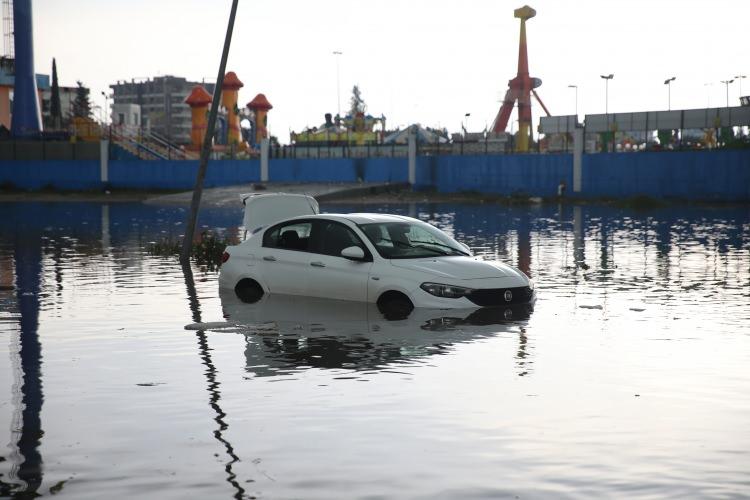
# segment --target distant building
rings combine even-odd
[[[73,104],[76,98],[77,87],[68,87],[58,86],[59,90],[61,111],[61,115],[64,121],[73,116]],[[41,91],[42,100],[41,111],[44,125],[51,122],[51,88],[48,88]]]
[[[213,94],[215,85],[189,81],[184,78],[167,75],[139,81],[134,80],[118,82],[111,85],[113,102],[113,123],[118,123],[122,108],[117,105],[134,104],[140,106],[140,126],[167,139],[172,143],[185,144],[190,143],[191,121],[191,114],[190,107],[183,102],[195,85],[203,85],[209,93]],[[129,119],[123,121],[129,123]]]
[[[15,83],[15,59],[6,57],[0,57],[0,125],[10,129],[12,117],[12,106]],[[42,97],[45,91],[49,91],[50,85],[50,75],[38,74],[36,76],[37,89],[40,97],[40,104],[42,104]]]

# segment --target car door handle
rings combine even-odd
[[[264,255],[263,260],[267,261],[271,261],[273,262],[277,260],[274,256],[265,256]]]
[[[315,261],[316,262],[311,262],[310,265],[316,267],[326,267],[324,263],[323,262]]]

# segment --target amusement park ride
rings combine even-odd
[[[542,83],[541,79],[529,77],[526,35],[526,21],[536,15],[536,11],[527,5],[514,11],[514,17],[521,19],[518,65],[517,76],[508,82],[508,88],[502,105],[493,123],[492,128],[492,133],[501,133],[505,131],[512,111],[516,101],[518,102],[518,116],[519,126],[516,144],[516,152],[528,152],[532,135],[531,95],[532,93],[549,117],[551,115],[534,89],[538,88]]]

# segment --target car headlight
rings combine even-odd
[[[461,298],[471,293],[472,289],[464,287],[428,282],[420,284],[420,288],[434,296],[446,298]]]

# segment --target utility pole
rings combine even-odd
[[[720,82],[726,85],[726,106],[728,109],[729,105],[729,94],[728,90],[729,84],[730,84],[735,80],[733,79],[729,80],[725,80]]]
[[[207,129],[200,155],[200,161],[191,203],[191,209],[184,237],[180,256],[180,260],[184,265],[189,263],[192,246],[192,241],[195,230],[207,165],[213,139],[220,100],[221,86],[222,88],[237,9],[238,0],[233,0],[228,23],[223,49],[207,125]]]
[[[675,77],[671,77],[664,81],[664,84],[668,86],[668,110],[671,110],[671,82],[672,82],[677,78]]]
[[[739,86],[739,92],[741,98],[742,96],[742,79],[744,79],[748,76],[744,75],[738,75],[733,78],[737,80],[738,80]]]
[[[340,57],[343,53],[340,51],[333,51],[333,55],[336,56],[336,64],[337,86],[337,116],[341,117],[340,112]]]
[[[600,75],[601,78],[605,80],[605,114],[609,115],[608,114],[608,84],[611,79],[613,79],[614,75],[615,74],[611,74],[607,75]]]
[[[578,86],[573,84],[571,84],[567,86],[569,87],[567,88],[573,88],[575,91],[575,111],[576,121],[577,123],[578,107]]]

